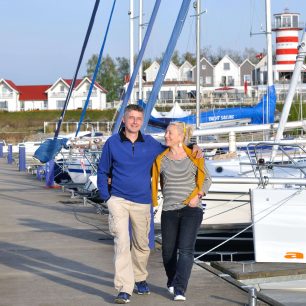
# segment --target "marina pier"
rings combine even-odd
[[[46,188],[44,182],[26,172],[20,172],[15,164],[7,164],[6,158],[0,158],[0,179],[1,183],[0,202],[0,306],[79,306],[112,305],[116,293],[113,287],[113,241],[108,231],[107,215],[97,214],[95,206],[90,205],[84,205],[83,199],[71,198],[71,194],[60,189]],[[214,273],[204,264],[199,265],[195,264],[192,273],[188,290],[186,294],[188,305],[207,305],[211,306],[220,305],[248,305],[250,296],[247,289],[242,289],[234,282],[232,283],[219,276],[225,273]],[[166,289],[166,277],[163,268],[160,247],[152,251],[149,261],[149,276],[148,280],[151,290],[150,296],[140,296],[133,294],[130,305],[140,306],[161,305],[166,306],[174,303]],[[257,305],[281,305],[269,303],[268,297],[264,303],[258,296]]]

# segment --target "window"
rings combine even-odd
[[[299,26],[298,23],[298,16],[292,16],[292,23],[293,27],[298,27]]]
[[[185,90],[178,90],[177,93],[177,99],[187,99],[187,91]]]
[[[56,109],[62,109],[64,105],[65,101],[66,100],[57,100],[56,103]]]
[[[244,75],[243,78],[244,83],[246,81],[249,85],[251,82],[251,75]]]
[[[8,93],[8,88],[4,86],[2,88],[2,93],[4,94]]]
[[[200,76],[200,85],[203,85],[203,76]]]
[[[220,86],[226,86],[227,85],[226,82],[226,76],[222,76],[221,78],[221,82]]]
[[[206,65],[202,65],[202,70],[206,70]]]
[[[160,91],[160,99],[163,100],[173,100],[173,92],[169,90],[170,91]]]
[[[146,91],[146,102],[148,100],[151,93],[151,91]]]
[[[275,24],[276,28],[277,28],[281,27],[281,16],[276,16],[275,20]]]
[[[192,78],[192,71],[187,71],[186,75],[187,73],[187,80],[191,80]]]
[[[44,101],[44,106],[43,104],[44,109],[48,109],[48,101]]]
[[[223,69],[226,70],[230,70],[230,63],[224,63]]]
[[[64,92],[64,85],[60,85],[60,92]]]
[[[291,27],[291,16],[283,16],[283,27]]]
[[[234,80],[232,76],[228,76],[228,85],[230,86],[234,86]]]
[[[206,76],[205,83],[208,84],[212,84],[212,77],[210,76]]]
[[[0,101],[0,109],[7,109],[8,107],[7,101]]]

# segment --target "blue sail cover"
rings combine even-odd
[[[53,159],[61,150],[64,147],[68,140],[67,138],[63,138],[59,139],[60,138],[57,138],[53,139],[48,139],[41,144],[34,154],[33,157],[39,160],[40,162],[45,163]]]
[[[274,118],[276,103],[276,96],[274,84],[268,88],[268,94],[264,95],[260,102],[256,106],[250,107],[241,107],[213,110],[205,112],[201,112],[200,117],[200,123],[204,123],[233,120],[246,119],[250,119],[252,124],[259,124],[272,123],[274,122]],[[151,115],[149,122],[151,126],[165,127],[172,121],[179,121],[184,122],[188,124],[196,124],[196,115],[192,114],[185,117],[179,118],[156,118]],[[267,102],[267,95],[269,95],[269,98]]]

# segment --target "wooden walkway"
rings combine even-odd
[[[107,216],[96,214],[96,209],[92,206],[84,206],[82,200],[72,199],[68,193],[64,193],[61,189],[49,189],[44,187],[44,182],[40,182],[33,176],[27,173],[20,173],[15,165],[6,165],[6,159],[0,159],[0,306],[79,306],[112,305],[116,293],[113,287],[113,241],[108,232]],[[184,304],[192,306],[247,305],[249,298],[246,292],[210,271],[199,266],[194,265],[188,290],[186,294],[187,300]],[[162,264],[160,249],[155,249],[151,255],[148,269],[150,274],[148,280],[151,290],[151,296],[138,296],[134,294],[131,299],[131,305],[142,306],[165,306],[174,304],[165,288],[166,279]],[[256,305],[273,305],[259,301]]]

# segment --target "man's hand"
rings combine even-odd
[[[194,144],[192,150],[192,154],[197,156],[195,157],[197,158],[203,158],[204,156],[204,154],[201,148],[196,144]]]

